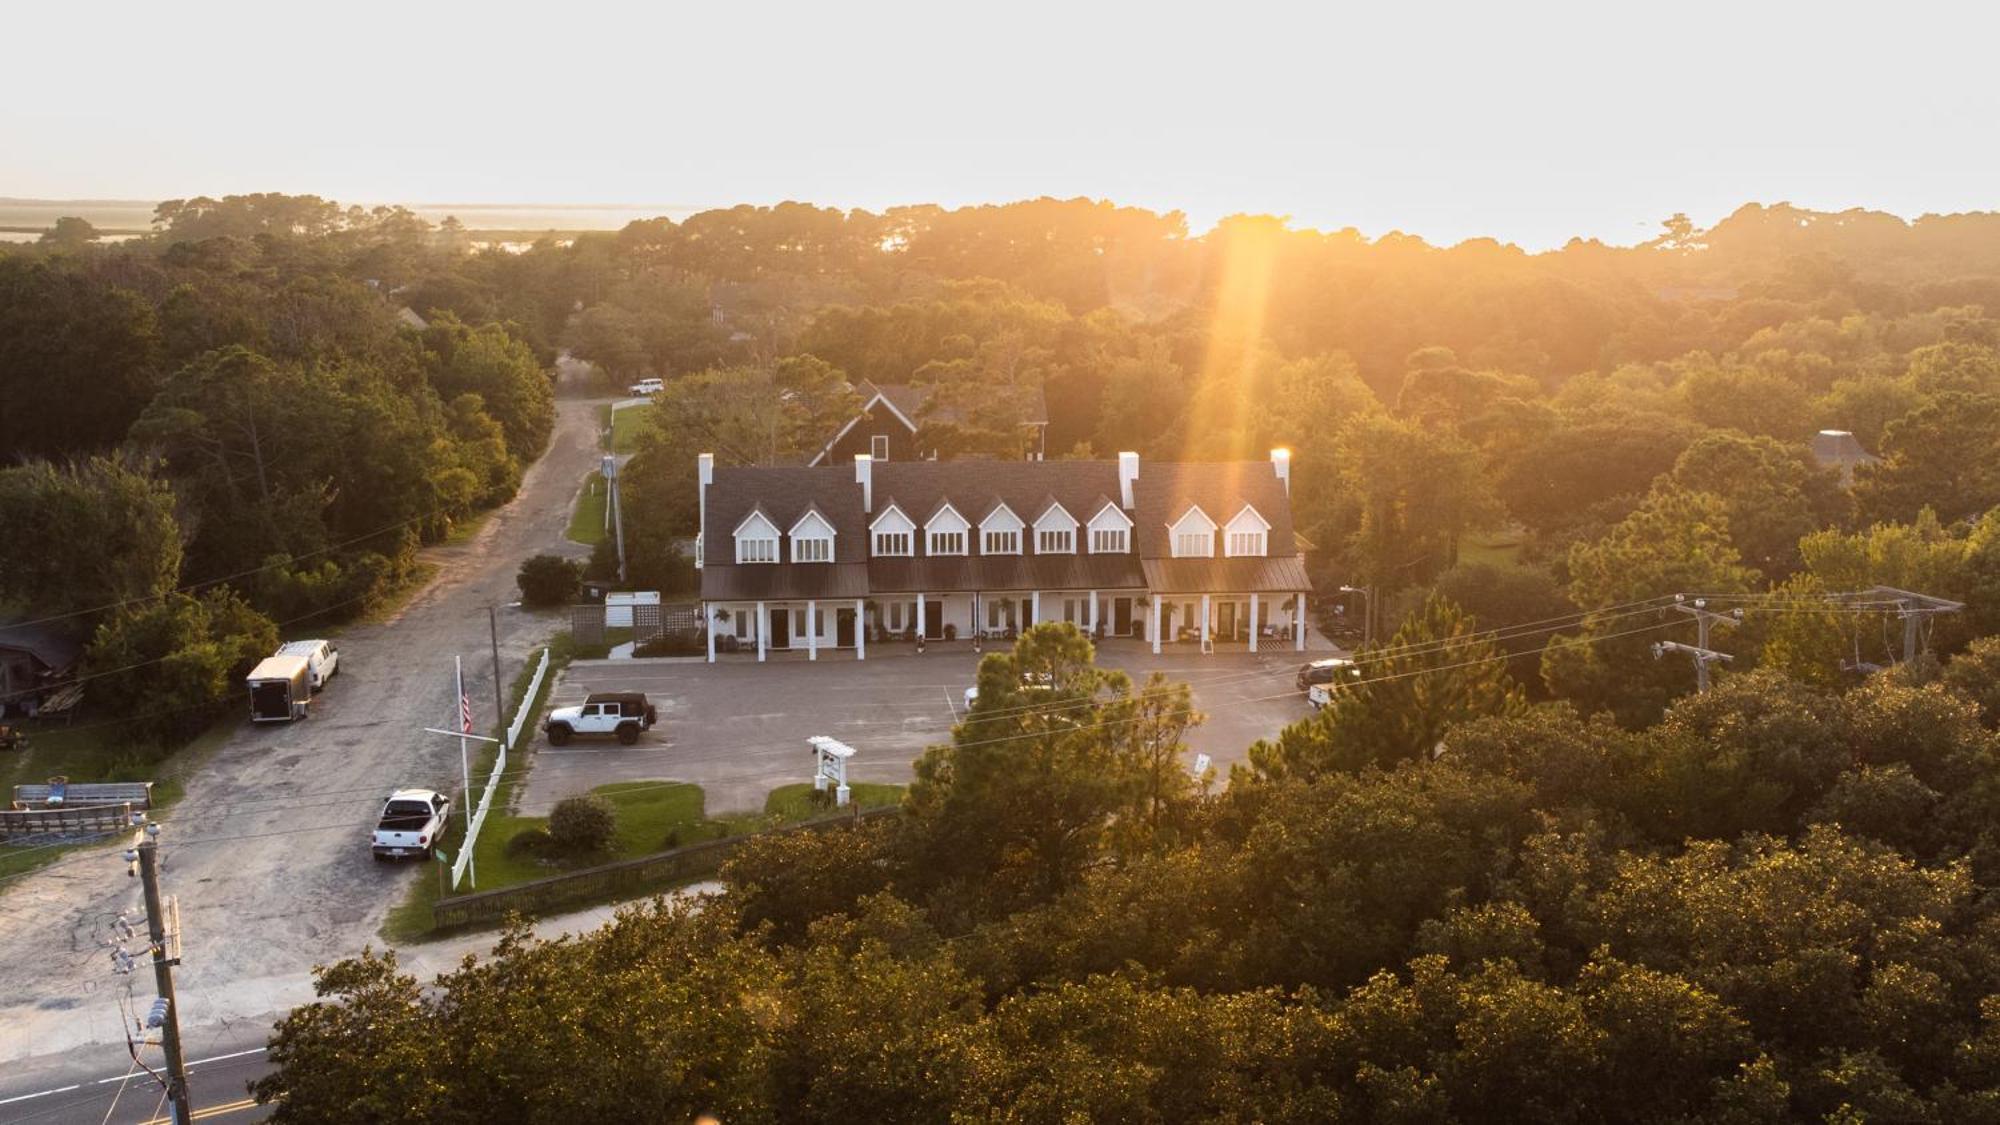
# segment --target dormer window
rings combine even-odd
[[[1132,520],[1115,504],[1107,500],[1101,504],[1098,511],[1089,521],[1087,541],[1092,554],[1124,554],[1130,552]]]
[[[942,503],[926,522],[927,554],[937,556],[966,555],[971,525],[950,503]]]
[[[833,561],[835,531],[829,522],[814,508],[810,508],[790,529],[792,562],[797,563],[829,563]]]
[[[1051,498],[1034,522],[1037,554],[1074,554],[1076,550],[1076,539],[1077,521],[1062,505]]]
[[[1267,554],[1269,524],[1253,506],[1245,505],[1243,509],[1231,520],[1225,529],[1225,552],[1228,557],[1260,557]]]
[[[913,554],[915,524],[892,502],[875,519],[871,525],[872,555],[880,557],[906,557]]]
[[[1198,505],[1192,505],[1168,528],[1173,557],[1202,558],[1213,557],[1215,536],[1217,525]]]
[[[739,524],[734,533],[736,562],[740,564],[778,563],[778,528],[760,511],[754,511]]]
[[[980,525],[982,555],[1017,555],[1022,552],[1025,525],[1016,513],[1004,503],[995,503],[982,519]]]
[[[880,531],[876,533],[874,554],[880,556],[907,556],[911,554],[911,536],[909,532]]]

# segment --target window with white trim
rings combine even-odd
[[[1212,557],[1214,544],[1213,532],[1199,531],[1184,531],[1176,534],[1174,553],[1174,557]]]
[[[879,531],[874,536],[874,554],[878,556],[909,556],[912,552],[912,534],[906,531]]]
[[[1046,529],[1038,532],[1037,543],[1037,551],[1042,554],[1063,553],[1074,553],[1073,531],[1066,529]]]
[[[941,531],[929,532],[928,551],[929,555],[962,555],[966,553],[966,535],[964,531],[953,530]]]
[[[1266,554],[1266,533],[1262,531],[1232,531],[1228,533],[1226,548],[1229,557],[1251,556],[1261,556]]]
[[[797,563],[824,563],[832,561],[833,549],[832,539],[824,537],[799,537],[795,536],[793,540],[793,561]]]
[[[1020,532],[1016,530],[988,530],[983,533],[983,553],[991,555],[1020,553]]]
[[[739,536],[736,540],[737,555],[736,560],[739,564],[758,563],[777,563],[777,542],[776,537],[753,537]]]
[[[889,461],[889,436],[882,434],[877,434],[871,436],[871,459],[875,461]]]
[[[1129,549],[1129,533],[1127,529],[1119,528],[1098,528],[1091,531],[1091,553],[1127,553]]]

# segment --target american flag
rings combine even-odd
[[[473,728],[472,710],[468,695],[461,692],[459,703],[460,707],[461,728],[463,732],[470,733]]]

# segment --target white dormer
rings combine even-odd
[[[1076,554],[1076,532],[1079,522],[1058,502],[1051,502],[1035,521],[1036,554]]]
[[[836,531],[817,509],[809,508],[792,527],[788,533],[791,543],[791,560],[796,563],[833,563]]]
[[[926,553],[930,555],[963,555],[967,553],[967,540],[971,524],[947,501],[930,517],[925,526],[927,545]]]
[[[1214,541],[1217,524],[1197,505],[1190,505],[1178,520],[1168,525],[1169,539],[1172,557],[1212,557],[1214,553]]]
[[[1268,535],[1270,525],[1253,506],[1246,504],[1224,528],[1225,553],[1229,557],[1263,556],[1268,554]]]
[[[1089,551],[1093,554],[1121,554],[1130,552],[1132,521],[1116,504],[1106,501],[1088,523]]]
[[[873,556],[908,556],[913,554],[913,538],[916,524],[892,501],[871,523],[870,530]]]
[[[1022,535],[1026,524],[1004,503],[999,503],[980,522],[981,544],[981,555],[1017,555],[1022,553]]]
[[[734,530],[736,562],[740,564],[763,563],[778,563],[779,530],[760,510],[753,510]]]

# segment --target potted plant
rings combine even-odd
[[[955,623],[945,623],[942,630],[943,639],[947,641],[955,641],[957,638],[957,629]]]

